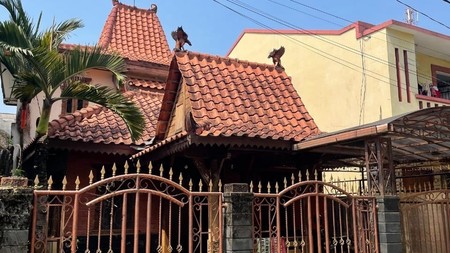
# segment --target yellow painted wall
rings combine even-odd
[[[387,28],[386,33],[387,33],[388,47],[389,52],[388,57],[390,73],[391,83],[392,115],[396,115],[407,112],[410,112],[418,109],[418,103],[414,96],[418,93],[418,87],[416,71],[417,66],[416,59],[414,35]],[[398,48],[399,55],[400,77],[402,101],[399,101],[398,94],[395,53],[395,48]],[[410,102],[407,101],[406,79],[405,72],[404,50],[407,51],[410,87]]]
[[[368,38],[357,41],[354,29],[340,35],[321,35],[295,34],[287,35],[246,33],[241,39],[229,56],[235,58],[257,62],[272,64],[267,57],[270,51],[283,45],[286,49],[285,55],[281,58],[287,74],[291,76],[295,87],[306,107],[322,131],[329,132],[379,120],[382,117],[388,117],[392,115],[392,107],[389,94],[391,93],[388,77],[389,69],[387,64],[380,63],[379,58],[386,59],[387,53],[385,33],[377,33]],[[364,72],[362,63],[361,48],[367,54],[373,55],[373,57],[364,57]]]
[[[418,67],[418,78],[420,83],[432,83],[432,80],[429,78],[432,76],[431,69],[431,65],[436,65],[444,67],[450,68],[450,61],[447,61],[426,55],[418,53],[417,55]]]

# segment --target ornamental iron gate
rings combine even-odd
[[[222,192],[212,192],[212,183],[204,193],[201,181],[196,187],[197,191],[193,191],[194,184],[190,179],[187,190],[183,185],[183,176],[179,175],[177,182],[172,180],[172,169],[168,174],[168,178],[163,177],[164,172],[161,166],[159,175],[153,175],[151,165],[147,173],[141,173],[139,162],[135,173],[128,174],[128,164],[125,164],[123,175],[116,175],[116,166],[112,166],[111,177],[105,177],[105,168],[101,171],[99,180],[95,183],[92,171],[89,176],[89,183],[81,188],[82,183],[78,176],[74,184],[69,184],[64,176],[60,190],[51,189],[55,184],[50,176],[47,189],[34,191],[35,200],[31,241],[31,252],[161,252],[221,252],[222,246],[222,214],[221,210],[222,202]],[[39,182],[35,180],[35,187],[39,188]],[[73,186],[73,190],[66,189]]]
[[[450,190],[447,183],[450,174],[447,167],[445,173],[435,175],[431,174],[420,175],[420,170],[415,171],[416,177],[403,177],[401,181],[401,185],[399,194],[400,198],[400,207],[401,215],[403,240],[406,253],[423,253],[427,252],[442,253],[446,253],[450,252]]]
[[[331,183],[322,182],[317,180],[317,172],[313,180],[294,182],[294,175],[291,179],[291,186],[286,185],[288,180],[284,179],[284,190],[280,191],[278,183],[267,185],[267,193],[263,193],[260,182],[253,202],[253,235],[255,252],[280,253],[293,252],[297,253],[315,252],[378,253],[378,237],[376,213],[376,201],[375,197],[353,195]],[[305,178],[310,178],[308,173]],[[353,192],[358,192],[355,188]]]

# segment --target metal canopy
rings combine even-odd
[[[396,116],[372,123],[335,132],[318,135],[302,142],[295,144],[294,149],[299,151],[318,152],[323,154],[323,167],[331,169],[338,167],[345,167],[350,166],[361,167],[365,167],[365,158],[364,143],[369,140],[382,137],[390,139],[392,144],[392,152],[393,164],[396,168],[403,167],[419,166],[423,164],[430,164],[447,163],[450,159],[450,107],[445,106],[420,110]]]

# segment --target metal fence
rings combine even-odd
[[[183,178],[180,174],[176,182],[172,180],[173,174],[171,170],[164,178],[162,166],[158,175],[153,175],[151,166],[148,172],[142,174],[138,163],[137,172],[128,174],[128,166],[125,165],[124,174],[116,176],[116,166],[112,167],[111,177],[105,177],[106,171],[102,169],[99,180],[95,182],[92,170],[89,177],[87,186],[80,188],[81,182],[79,178],[72,184],[68,183],[65,176],[60,190],[51,189],[54,184],[50,176],[47,188],[34,190],[35,197],[31,245],[31,252],[191,252],[221,252],[222,234],[222,196],[222,192],[212,192],[212,184],[205,190],[201,183],[194,187],[194,183],[190,180],[186,189],[183,185]],[[35,181],[35,187],[39,188],[39,182]],[[72,190],[67,189],[70,185],[74,186]]]
[[[314,176],[306,174],[307,181],[296,180],[293,176],[289,186],[286,178],[283,183],[284,187],[281,191],[278,183],[273,184],[267,183],[266,193],[262,193],[262,184],[258,182],[253,203],[253,232],[255,252],[302,252],[371,252],[375,253],[379,252],[378,245],[378,237],[376,213],[376,201],[374,197],[352,194],[331,183],[322,182],[317,180],[317,172]],[[353,192],[358,192],[355,187]],[[297,177],[301,180],[301,174]]]

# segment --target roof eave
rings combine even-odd
[[[363,128],[355,129],[350,130],[328,135],[321,137],[320,135],[304,141],[294,144],[293,150],[297,151],[311,148],[315,148],[321,146],[329,144],[352,140],[363,137],[378,135],[384,133],[388,133],[391,129],[391,123],[384,123],[379,125],[369,126]]]

